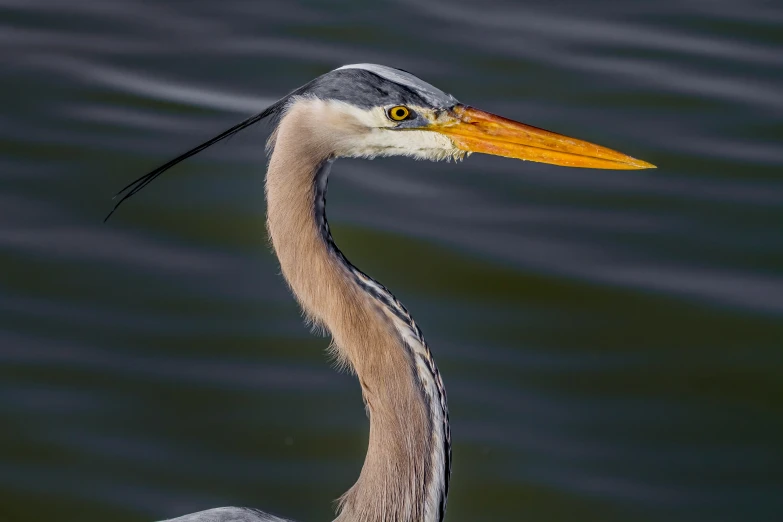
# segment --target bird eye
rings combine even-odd
[[[389,118],[395,121],[402,121],[406,119],[410,116],[411,112],[407,107],[403,106],[395,106],[387,111]]]

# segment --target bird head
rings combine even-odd
[[[460,159],[474,152],[565,166],[610,169],[641,169],[655,167],[648,163],[606,148],[511,120],[459,103],[457,99],[409,73],[398,69],[372,64],[358,64],[341,67],[315,79],[290,95],[282,106],[282,114],[292,110],[306,111],[312,125],[302,124],[300,131],[310,131],[329,141],[334,157],[367,157],[399,155],[431,160]]]
[[[300,117],[297,129],[300,137],[318,145],[332,157],[408,156],[429,160],[461,159],[473,152],[572,167],[626,170],[656,168],[651,164],[604,147],[504,118],[460,103],[456,98],[403,70],[372,64],[357,64],[344,66],[318,77],[279,100],[263,111],[245,120],[159,167],[126,186],[117,196],[122,196],[106,219],[125,201],[173,166],[211,146],[269,117],[281,123],[296,112]],[[269,148],[275,148],[278,132],[273,132],[269,142]]]

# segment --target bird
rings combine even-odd
[[[461,103],[457,99],[404,70],[375,64],[357,64],[341,66],[308,82],[261,111],[130,183],[116,195],[119,199],[105,220],[123,203],[176,164],[269,117],[273,128],[265,148],[269,158],[265,181],[268,233],[284,278],[309,321],[330,334],[330,349],[339,365],[350,370],[359,382],[370,426],[367,452],[358,479],[338,501],[335,522],[441,522],[444,517],[451,473],[451,437],[445,386],[431,351],[411,314],[387,288],[354,266],[334,243],[327,220],[325,202],[330,171],[336,159],[404,156],[426,160],[461,160],[473,152],[571,167],[629,170],[655,168],[652,164],[597,145],[507,119]],[[289,522],[253,508],[221,507],[174,518],[168,522]]]

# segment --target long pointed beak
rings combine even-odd
[[[571,167],[606,169],[622,169],[627,170],[655,168],[652,164],[607,148],[524,124],[467,106],[459,105],[452,109],[450,121],[441,123],[435,123],[429,128],[449,137],[459,149],[470,152],[474,152]]]

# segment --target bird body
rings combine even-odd
[[[266,178],[267,227],[283,275],[309,320],[329,332],[333,340],[331,349],[339,363],[357,375],[371,425],[367,453],[358,481],[340,498],[336,522],[441,522],[444,516],[451,468],[451,448],[445,387],[424,336],[408,312],[385,287],[353,266],[334,244],[326,217],[325,204],[330,169],[336,158],[405,155],[420,159],[439,160],[462,159],[472,151],[570,166],[629,169],[653,166],[615,151],[518,123],[461,104],[454,97],[404,71],[370,63],[341,67],[310,82],[263,111],[153,171],[126,187],[116,207],[178,162],[271,115],[277,122],[267,144],[270,157]],[[280,519],[250,508],[218,508],[176,518],[169,522],[285,522]]]
[[[162,521],[160,522],[292,522],[292,521],[274,516],[256,509],[241,507],[221,507],[190,514],[175,518]]]

